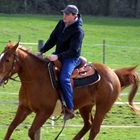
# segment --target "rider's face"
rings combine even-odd
[[[77,16],[77,15],[70,13],[69,14],[63,13],[63,20],[65,24],[72,23],[75,19]]]

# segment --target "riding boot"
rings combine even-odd
[[[73,119],[75,117],[73,109],[71,109],[65,108],[65,111],[63,120],[66,121],[70,119]]]

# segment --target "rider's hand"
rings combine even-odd
[[[38,57],[42,57],[43,54],[41,52],[37,52],[36,54]]]
[[[58,56],[53,54],[51,54],[51,55],[47,57],[50,61],[56,61],[58,58]]]

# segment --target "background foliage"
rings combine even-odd
[[[35,13],[42,14],[60,14],[60,10],[64,8],[67,4],[73,4],[77,5],[80,10],[81,14],[92,15],[111,16],[131,17],[140,17],[140,0],[17,0],[0,0],[0,12],[3,13],[26,13],[37,14]]]

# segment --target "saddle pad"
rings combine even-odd
[[[100,79],[100,75],[98,73],[96,69],[95,68],[95,73],[92,75],[82,78],[73,79],[74,81],[74,87],[80,87],[90,85],[97,83]]]
[[[74,87],[80,87],[94,84],[98,82],[99,80],[100,82],[100,78],[101,78],[96,69],[94,68],[95,69],[95,73],[94,74],[83,78],[79,78],[73,79]],[[60,86],[59,85],[59,81],[56,73],[55,70],[54,64],[51,62],[49,64],[48,62],[48,67],[50,78],[53,88],[59,88]]]

